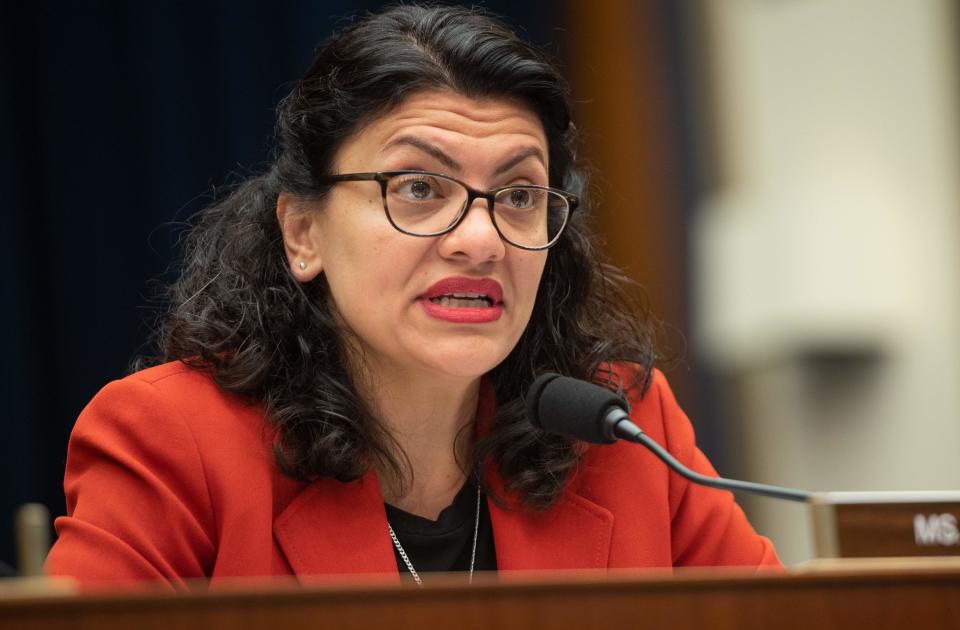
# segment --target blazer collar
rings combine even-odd
[[[604,569],[608,567],[613,526],[613,516],[610,511],[568,489],[546,512],[536,512],[524,507],[516,494],[504,491],[500,475],[488,474],[487,478],[491,488],[503,499],[500,505],[488,498],[499,571],[536,570]]]
[[[347,483],[325,478],[310,484],[274,520],[274,535],[296,575],[390,574],[399,577],[378,479],[372,468],[362,479]],[[490,488],[501,499],[500,504],[488,498],[499,570],[601,569],[608,566],[613,524],[613,513],[575,492],[576,479],[571,479],[565,492],[546,512],[535,512],[523,507],[517,494],[506,490],[495,465],[488,461],[484,475]],[[491,426],[495,411],[494,389],[489,379],[483,379],[477,416],[478,433],[482,434]]]
[[[499,571],[569,569],[600,569],[608,567],[613,525],[613,513],[577,493],[576,476],[569,479],[562,495],[546,512],[536,512],[524,507],[518,493],[507,491],[495,463],[487,461],[484,472],[485,479],[492,492],[502,499],[498,502],[488,499]],[[485,377],[481,383],[477,417],[477,431],[481,436],[492,430],[496,408],[495,390],[491,379]]]
[[[352,482],[342,482],[328,478],[321,479],[307,486],[274,521],[274,535],[294,572],[297,576],[364,574],[393,574],[399,581],[399,575],[388,530],[385,510],[376,473],[371,469],[362,479]]]

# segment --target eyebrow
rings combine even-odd
[[[396,145],[406,145],[414,147],[436,159],[446,167],[458,173],[462,172],[462,166],[448,154],[432,144],[411,136],[400,136],[389,143],[385,148],[389,148]],[[494,175],[503,174],[530,157],[535,157],[546,167],[546,160],[541,149],[537,147],[528,147],[520,151],[499,165],[494,171]]]
[[[494,170],[494,175],[499,175],[508,171],[518,164],[531,157],[537,158],[545,168],[546,166],[546,160],[540,148],[536,147],[529,147],[520,151],[515,155],[503,163]]]

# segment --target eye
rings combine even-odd
[[[505,199],[501,198],[505,201],[510,208],[517,209],[529,209],[535,206],[538,200],[537,197],[539,191],[522,188],[516,188],[506,191]]]
[[[390,184],[392,193],[410,201],[427,201],[436,198],[440,192],[440,186],[431,178],[416,176],[396,180]]]
[[[433,191],[428,183],[424,181],[415,181],[410,183],[408,185],[411,196],[422,199],[427,198],[431,195]]]

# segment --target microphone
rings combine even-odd
[[[594,444],[609,444],[621,439],[642,444],[672,469],[685,478],[700,485],[734,491],[743,491],[770,497],[802,502],[810,501],[811,492],[744,481],[707,476],[687,468],[660,445],[644,433],[628,416],[629,404],[610,390],[595,384],[554,373],[545,373],[538,377],[531,386],[525,399],[528,416],[534,425],[546,432],[563,435]]]

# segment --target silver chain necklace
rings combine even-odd
[[[475,522],[474,527],[472,548],[468,579],[468,583],[472,585],[476,557],[481,499],[481,489],[478,483],[477,493]],[[421,578],[415,569],[410,559],[401,544],[394,530],[388,520],[388,530],[391,538],[399,554],[406,565],[409,572],[418,586],[423,587]]]

